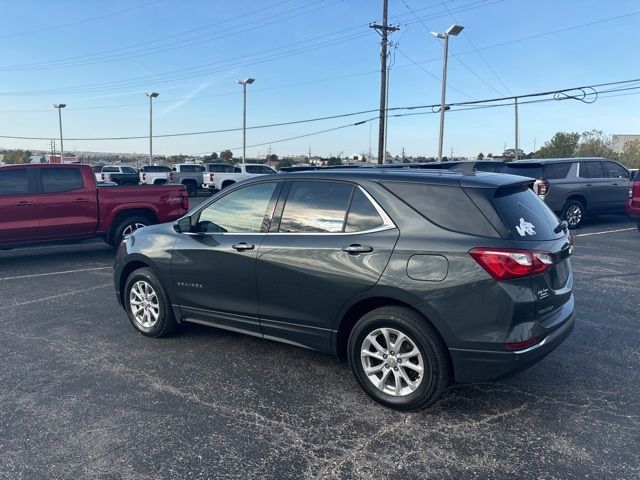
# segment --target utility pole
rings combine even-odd
[[[381,74],[380,95],[379,118],[378,156],[378,163],[382,164],[386,155],[385,148],[385,127],[386,109],[387,87],[387,66],[388,44],[388,33],[396,31],[400,28],[388,25],[388,0],[383,0],[383,21],[382,25],[374,23],[368,26],[374,29],[381,35]]]
[[[151,166],[153,163],[153,134],[152,113],[152,104],[153,98],[157,98],[159,95],[159,93],[151,91],[152,92],[145,92],[149,99],[149,165]]]
[[[519,158],[519,126],[518,103],[518,97],[515,97],[515,103],[514,101],[515,109],[515,146],[514,159],[516,162]]]

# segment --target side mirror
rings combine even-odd
[[[178,233],[183,233],[190,232],[192,228],[191,217],[192,216],[186,216],[178,220],[178,222],[173,225],[174,230]]]

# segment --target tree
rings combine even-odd
[[[482,152],[480,152],[477,157],[477,160],[483,160],[485,156],[484,155]]]
[[[342,162],[340,158],[334,157],[332,157],[327,160],[327,165],[330,166],[338,165],[342,165]]]
[[[580,138],[580,134],[576,132],[557,132],[553,137],[542,146],[539,150],[534,153],[534,158],[565,158],[575,156]]]
[[[629,168],[640,168],[640,140],[634,140],[632,141],[627,141],[624,145],[623,151],[620,160],[624,164]]]
[[[227,162],[231,162],[233,158],[233,153],[229,150],[228,149],[221,152],[220,151],[219,158],[222,160]]]
[[[280,159],[278,162],[278,168],[289,167],[294,165],[294,163],[292,159],[288,158],[286,159]]]
[[[31,152],[27,150],[26,151],[22,150],[8,150],[3,153],[3,159],[4,163],[9,164],[17,164],[28,163],[30,162]]]
[[[582,133],[576,154],[579,157],[594,157],[617,158],[617,154],[612,150],[612,139],[610,135],[606,135],[603,131],[594,129]]]
[[[278,162],[278,156],[275,154],[268,154],[266,157],[266,161],[269,162]]]
[[[218,159],[218,153],[214,151],[215,152],[212,152],[210,156],[209,155],[210,160],[214,160]]]

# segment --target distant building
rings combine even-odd
[[[618,153],[622,153],[624,149],[625,144],[630,141],[640,140],[640,135],[635,135],[613,134],[612,137],[612,148],[614,152]]]
[[[47,163],[56,164],[65,164],[76,163],[78,162],[78,158],[74,156],[70,156],[64,155],[64,156],[61,160],[60,155],[47,155],[46,157],[47,159]]]

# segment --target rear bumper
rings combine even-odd
[[[541,360],[555,349],[568,337],[574,327],[573,310],[573,301],[569,309],[563,309],[559,312],[560,318],[554,318],[553,323],[558,326],[542,338],[540,342],[528,348],[518,351],[489,351],[485,350],[449,349],[453,365],[455,381],[462,383],[492,381],[509,377],[527,369]]]
[[[631,200],[628,200],[626,206],[626,211],[628,215],[632,218],[632,220],[638,221],[640,224],[640,206],[637,201],[633,201],[633,205]]]

